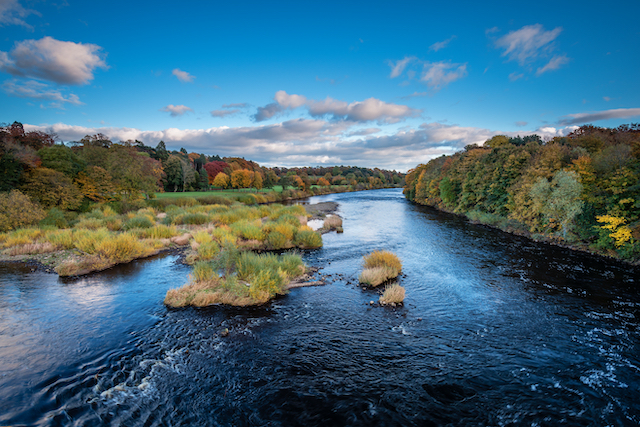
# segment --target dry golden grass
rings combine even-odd
[[[39,242],[37,243],[29,243],[24,245],[14,246],[7,249],[3,251],[3,254],[8,255],[14,256],[19,255],[26,255],[46,253],[57,251],[57,247],[52,244],[48,242]]]
[[[104,270],[116,264],[109,260],[96,255],[88,256],[80,258],[71,258],[64,261],[54,269],[61,277],[87,274],[91,272]]]
[[[386,251],[375,251],[370,254],[364,256],[364,265],[365,269],[373,268],[378,267],[387,267],[393,271],[393,275],[389,278],[396,277],[401,273],[402,269],[402,264],[399,258],[394,254],[390,252]]]
[[[382,266],[380,267],[374,267],[365,269],[359,276],[359,282],[371,286],[375,287],[380,285],[392,278],[397,277],[394,270],[387,267]]]
[[[14,246],[35,243],[40,236],[42,235],[42,231],[40,229],[30,228],[22,228],[5,234],[3,240],[2,247],[8,248]]]
[[[391,304],[398,304],[402,303],[405,297],[405,289],[401,286],[395,283],[386,287],[382,295],[379,299],[380,304],[384,305]]]
[[[322,228],[329,230],[337,229],[338,227],[342,227],[342,218],[339,218],[341,217],[334,215],[329,216],[325,217]]]

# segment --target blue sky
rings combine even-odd
[[[495,134],[520,135],[537,133],[546,138],[567,134],[583,123],[611,126],[640,121],[640,27],[636,26],[640,2],[571,2],[300,2],[161,2],[0,0],[0,122],[21,121],[27,128],[55,131],[63,141],[75,140],[100,131],[115,140],[138,139],[154,147],[162,138],[169,148],[248,158],[267,166],[350,165],[407,170],[434,157],[459,150],[469,143],[481,143]]]

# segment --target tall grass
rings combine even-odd
[[[396,255],[390,252],[384,251],[375,251],[370,254],[366,255],[365,254],[363,263],[365,270],[360,274],[359,279],[360,282],[371,286],[377,286],[401,274],[402,268],[402,263]]]
[[[385,288],[384,292],[379,299],[379,302],[384,305],[389,304],[399,304],[403,302],[405,297],[405,289],[401,286],[396,283],[393,283]]]

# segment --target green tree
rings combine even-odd
[[[166,185],[165,190],[170,191],[177,192],[183,181],[182,178],[182,166],[181,161],[176,155],[171,155],[165,163],[163,168],[166,176]]]
[[[43,148],[38,151],[38,154],[42,161],[42,166],[51,169],[56,170],[70,177],[74,177],[86,167],[86,162],[82,159],[70,148],[63,145],[57,144],[52,146]]]
[[[533,207],[546,218],[551,225],[557,223],[561,231],[564,238],[571,227],[576,216],[580,214],[584,203],[581,199],[582,187],[575,172],[561,170],[555,173],[551,182],[542,176],[531,189],[530,194],[534,203]]]

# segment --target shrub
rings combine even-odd
[[[202,260],[211,260],[215,258],[220,252],[220,246],[214,241],[211,241],[200,244],[197,250],[198,258]]]
[[[236,196],[236,198],[239,202],[244,204],[247,205],[252,205],[257,204],[257,200],[255,196],[252,194],[242,194],[244,195],[240,195]]]
[[[237,247],[233,244],[229,243],[224,243],[219,253],[213,261],[213,265],[216,270],[224,270],[226,274],[230,274],[234,269],[239,258],[240,253]]]
[[[402,303],[405,297],[405,288],[395,283],[386,287],[382,295],[379,299],[379,301],[382,305],[391,304],[398,304]]]
[[[68,222],[64,215],[64,212],[56,208],[53,208],[48,211],[47,215],[44,219],[40,221],[39,226],[42,227],[49,226],[53,226],[57,228],[65,228],[69,227]]]
[[[342,220],[343,219],[338,216],[334,215],[330,215],[330,216],[325,217],[322,228],[329,230],[337,229],[338,227],[342,227]]]
[[[103,239],[95,245],[95,252],[108,259],[116,263],[128,262],[132,260],[146,255],[150,252],[136,237],[129,233],[122,233],[114,236],[113,235]]]
[[[265,237],[260,224],[262,223],[258,219],[257,222],[253,222],[241,221],[235,223],[231,226],[231,230],[236,234],[245,239],[250,240],[254,240],[263,241]]]
[[[197,243],[201,245],[202,244],[209,243],[213,241],[213,237],[205,230],[200,230],[192,234],[193,238]]]
[[[6,231],[34,224],[45,218],[46,214],[44,210],[36,203],[32,202],[30,198],[17,190],[13,190],[9,193],[4,192],[0,193],[0,231]]]
[[[199,225],[204,224],[210,222],[209,216],[205,213],[193,212],[195,213],[190,213],[179,215],[173,220],[173,224],[182,224]]]
[[[370,254],[364,256],[364,268],[386,267],[390,269],[393,273],[393,277],[397,277],[401,273],[402,269],[402,264],[398,257],[394,254],[390,252],[386,251],[375,251]]]
[[[227,205],[227,206],[233,203],[229,198],[221,196],[209,195],[210,196],[206,196],[198,197],[197,200],[200,204],[205,205]]]
[[[177,228],[174,226],[168,226],[160,224],[150,228],[146,230],[145,234],[147,238],[161,239],[165,239],[173,237],[179,235]]]
[[[42,233],[40,229],[32,228],[22,228],[6,234],[3,240],[3,247],[7,248],[20,245],[31,244],[35,243]]]
[[[258,302],[265,302],[277,294],[281,294],[285,293],[285,286],[287,282],[286,274],[279,268],[276,270],[261,270],[253,279],[249,289],[249,293],[252,298]]]
[[[214,277],[215,273],[213,267],[209,262],[196,262],[193,269],[192,278],[193,282],[200,282],[210,280]]]
[[[141,215],[139,214],[128,220],[126,222],[124,225],[124,230],[130,230],[136,228],[147,229],[152,227],[155,225],[154,220],[150,219],[148,215]]]
[[[296,230],[297,232],[297,228],[296,226],[286,222],[277,222],[273,227],[273,231],[278,232],[285,236],[286,240],[293,240]]]
[[[104,221],[104,225],[111,231],[120,231],[123,227],[123,223],[122,219],[115,216],[110,216],[112,217],[105,218]]]
[[[307,229],[303,229],[298,231],[294,242],[296,246],[303,248],[317,248],[322,247],[323,243],[322,238],[319,234],[312,230]]]
[[[62,230],[53,230],[46,232],[44,238],[45,240],[59,248],[66,249],[71,249],[75,246],[74,241],[73,234],[72,230],[68,229]]]
[[[80,250],[86,253],[90,254],[94,254],[96,251],[96,247],[99,243],[110,235],[106,228],[102,228],[95,230],[83,229],[75,230],[73,234],[73,238],[75,243],[75,247]]]
[[[82,218],[81,220],[77,222],[74,226],[74,228],[79,229],[86,229],[95,230],[99,228],[104,227],[104,223],[101,219],[93,218]]]
[[[282,249],[286,248],[290,246],[290,242],[287,240],[286,236],[281,233],[277,231],[274,231],[268,234],[267,240],[270,246],[274,249]]]

